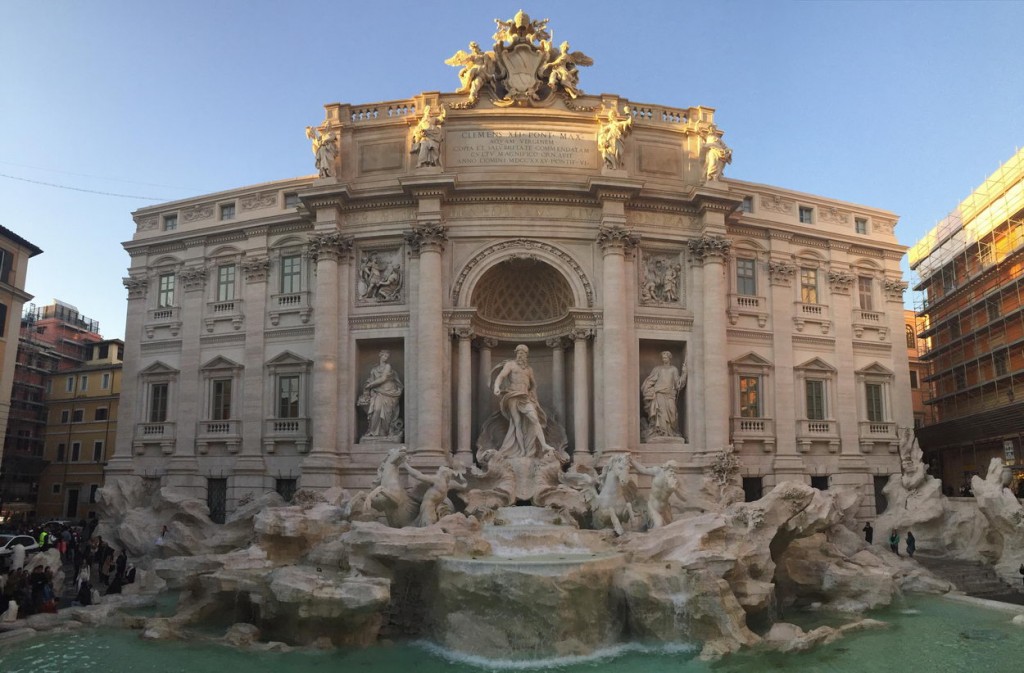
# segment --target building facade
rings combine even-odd
[[[36,505],[41,477],[46,464],[44,446],[49,416],[47,399],[50,392],[50,377],[53,372],[69,370],[81,366],[88,357],[90,344],[101,340],[98,323],[80,314],[76,308],[55,300],[51,305],[40,307],[30,305],[21,316],[19,337],[12,395],[12,404],[7,434],[0,491],[5,497],[4,516],[22,521],[31,521],[37,517]]]
[[[936,422],[934,409],[931,405],[925,404],[926,394],[926,381],[929,375],[928,363],[921,357],[928,351],[928,339],[919,337],[920,333],[924,331],[922,326],[923,322],[917,315],[916,311],[909,309],[904,309],[906,346],[910,371],[910,383],[914,429]]]
[[[1024,370],[1024,164],[1024,150],[1019,151],[910,250],[910,263],[921,279],[915,289],[924,292],[924,303],[918,312],[923,328],[919,335],[930,343],[923,357],[930,367],[926,403],[934,408],[935,421],[919,429],[918,436],[927,460],[948,489],[966,494],[972,475],[984,475],[992,458],[998,457],[1015,472],[1013,488],[1024,495],[1024,458],[1021,453],[1024,428],[1024,399],[1016,400]]]
[[[548,442],[586,463],[628,450],[647,463],[675,460],[697,480],[710,452],[735,446],[749,497],[785,479],[863,487],[865,516],[874,515],[874,482],[899,470],[897,427],[912,425],[907,351],[902,345],[902,247],[893,234],[897,217],[887,211],[721,176],[731,157],[709,107],[674,108],[581,93],[573,70],[557,78],[536,31],[508,28],[490,52],[459,53],[450,61],[462,66],[459,91],[367,105],[330,104],[321,127],[308,129],[319,174],[147,207],[134,213],[136,232],[126,246],[131,258],[121,420],[109,476],[139,475],[207,497],[216,518],[262,490],[330,487],[367,488],[387,450],[406,444],[414,465],[469,464],[482,449],[495,448],[505,431],[494,376],[526,344]]]
[[[79,366],[50,374],[46,382],[47,423],[43,456],[46,465],[40,477],[36,508],[38,518],[79,520],[96,517],[96,492],[103,484],[103,469],[113,450],[116,435],[118,408],[121,386],[123,342],[119,340],[106,340],[89,344],[85,361]]]
[[[8,424],[11,408],[18,350],[19,321],[24,304],[32,299],[31,295],[25,292],[25,286],[29,259],[41,253],[41,249],[4,227],[0,225],[0,427],[3,431],[5,447],[12,436]],[[0,524],[5,520],[5,489],[4,450],[0,448]]]

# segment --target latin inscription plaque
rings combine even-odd
[[[485,166],[539,166],[544,167],[593,169],[598,166],[600,159],[594,134],[576,131],[500,129],[478,129],[474,130],[450,130],[446,137],[446,165],[452,167]]]

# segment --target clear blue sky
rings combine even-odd
[[[134,234],[130,211],[158,201],[103,195],[25,182],[31,180],[80,189],[169,200],[314,172],[304,126],[321,122],[324,102],[363,103],[407,98],[421,91],[454,91],[457,71],[442,62],[473,39],[488,45],[496,17],[510,18],[520,7],[536,17],[548,17],[557,37],[594,58],[596,64],[582,72],[581,87],[588,93],[615,93],[634,101],[678,107],[711,105],[735,157],[725,175],[892,210],[902,217],[895,233],[903,244],[911,245],[1015,152],[1024,137],[1024,72],[1019,51],[1024,5],[1018,2],[588,2],[375,2],[232,0],[62,0],[5,0],[0,3],[0,175],[0,191],[0,223],[44,249],[30,264],[27,288],[41,305],[59,297],[100,322],[105,337],[123,337],[126,294],[121,282],[130,260],[120,245]]]

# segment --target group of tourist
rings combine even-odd
[[[0,622],[43,612],[56,612],[64,604],[90,605],[98,599],[101,587],[108,594],[121,593],[123,585],[134,582],[135,570],[128,562],[127,554],[123,549],[119,552],[104,541],[101,536],[93,536],[96,524],[88,525],[84,521],[82,526],[49,525],[32,532],[40,553],[55,548],[60,552],[61,566],[54,569],[44,563],[34,562],[33,555],[25,556],[23,552],[12,557],[10,567],[0,574]],[[69,601],[62,601],[68,588],[73,590]],[[65,584],[66,577],[74,578],[73,584]]]
[[[913,557],[916,550],[916,539],[911,530],[907,531],[905,548],[908,556]],[[890,534],[888,541],[892,552],[899,556],[900,535],[898,531],[893,529]],[[866,541],[869,545],[873,543],[873,538],[874,530],[870,522],[866,522],[863,529]]]

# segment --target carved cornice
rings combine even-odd
[[[763,239],[769,238],[767,230],[761,228],[739,225],[731,225],[726,229],[730,235],[741,236],[750,238]]]
[[[409,315],[406,311],[399,313],[382,313],[354,315],[350,317],[349,322],[350,329],[355,330],[392,329],[398,328],[403,329],[409,327]]]
[[[207,346],[212,346],[217,345],[221,346],[240,345],[245,343],[245,333],[233,333],[232,334],[214,335],[201,335],[199,340],[202,345]]]
[[[849,253],[853,246],[849,243],[844,241],[840,241],[833,239],[827,239],[827,245],[830,250],[834,250]]]
[[[826,250],[831,248],[830,242],[828,239],[824,239],[798,235],[792,237],[792,246],[815,248]]]
[[[867,352],[881,354],[888,354],[892,352],[892,346],[891,342],[878,342],[855,340],[853,342],[853,353],[863,353]]]
[[[209,271],[205,265],[200,265],[181,269],[178,273],[178,278],[181,281],[185,291],[193,291],[202,290],[205,286]]]
[[[854,280],[854,275],[848,271],[842,270],[829,270],[827,275],[832,293],[845,295],[849,294],[851,286]]]
[[[668,317],[660,315],[637,315],[633,318],[635,327],[645,329],[659,329],[677,331],[692,331],[694,320],[692,317]]]
[[[774,333],[767,331],[759,331],[736,328],[727,328],[727,338],[748,341],[765,342],[769,343],[773,342]]]
[[[447,228],[439,222],[429,222],[414,226],[411,230],[404,232],[403,236],[412,254],[420,254],[424,252],[443,252],[447,239]]]
[[[871,248],[860,246],[852,245],[849,249],[850,254],[865,257],[883,258],[884,255],[882,250],[878,248]]]
[[[904,251],[884,249],[881,255],[883,259],[891,261],[901,261],[905,254]]]
[[[173,354],[180,353],[183,341],[179,340],[170,340],[154,342],[144,342],[139,344],[140,352],[147,355],[164,354]]]
[[[123,285],[128,290],[128,300],[145,298],[148,286],[148,282],[147,278],[129,276],[122,279]]]
[[[774,241],[776,240],[784,242],[790,242],[794,240],[794,233],[777,229],[768,229],[767,234],[769,239]]]
[[[267,329],[264,333],[264,338],[266,342],[289,342],[306,339],[312,340],[314,333],[314,327],[310,325],[304,326],[288,327],[273,329]]]
[[[632,252],[640,242],[640,234],[635,234],[632,230],[619,226],[600,226],[598,235],[596,240],[598,244],[602,249],[605,255],[612,254],[628,254]]]
[[[267,190],[256,193],[244,195],[239,199],[241,210],[252,210],[262,208],[269,208],[277,205],[277,190]]]
[[[729,258],[732,245],[732,241],[724,237],[705,234],[698,238],[689,240],[688,242],[691,258],[697,263],[702,264],[709,259],[717,259],[723,262]]]
[[[307,251],[309,258],[315,263],[322,259],[327,260],[342,261],[348,258],[353,246],[353,238],[344,236],[339,231],[320,234],[314,234],[310,236]]]
[[[245,274],[246,281],[250,283],[261,282],[266,280],[270,265],[270,260],[266,257],[257,257],[255,258],[247,258],[241,261],[241,265],[242,269]]]
[[[563,205],[582,206],[595,208],[600,206],[600,200],[589,196],[553,195],[555,196],[503,194],[478,194],[454,196],[445,200],[446,204],[455,205],[466,205],[478,203],[533,203],[545,205]]]
[[[901,279],[884,278],[882,285],[883,289],[888,301],[902,303],[905,291],[910,285]]]
[[[772,285],[776,285],[789,287],[796,272],[796,266],[790,262],[779,260],[768,260],[767,267],[770,281]]]
[[[791,199],[785,198],[775,195],[768,195],[762,194],[760,200],[760,207],[765,210],[783,214],[792,214],[795,201]]]
[[[828,337],[819,337],[798,335],[794,334],[792,340],[794,346],[798,344],[818,349],[834,350],[835,346],[835,339]]]

